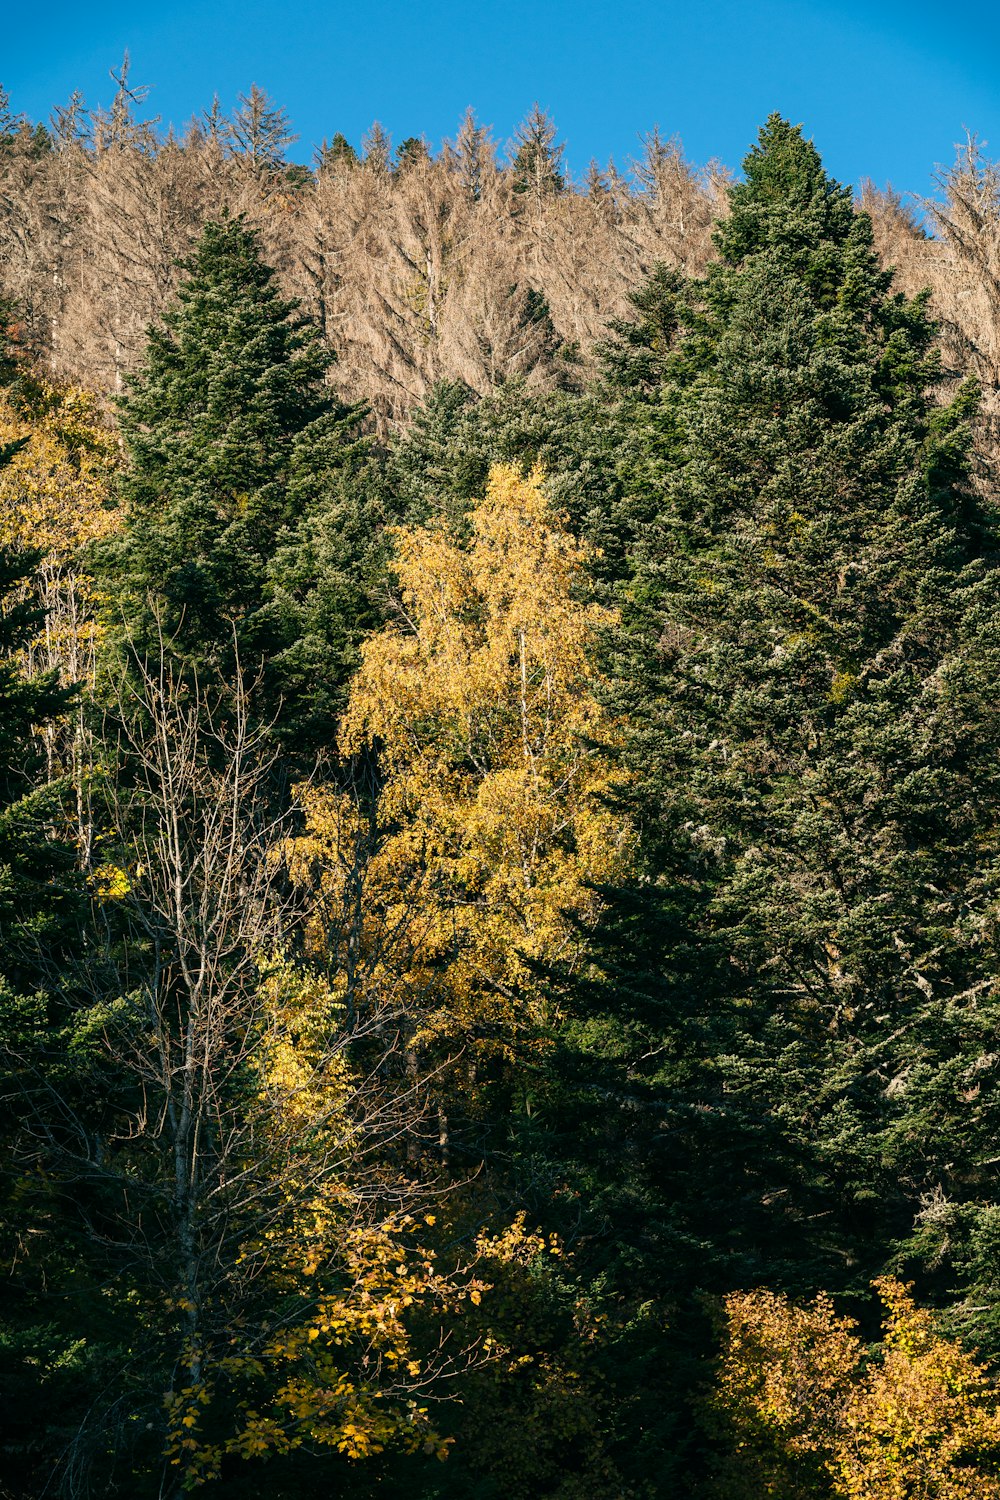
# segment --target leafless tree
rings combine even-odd
[[[121,390],[124,378],[139,361],[148,326],[159,318],[179,280],[178,261],[193,245],[206,210],[200,143],[159,139],[155,121],[136,114],[146,92],[130,84],[127,57],[116,78],[117,89],[112,108],[94,117],[92,146],[80,153],[83,179],[81,196],[82,220],[75,254],[67,258],[56,358],[63,374],[98,389]]]
[[[981,386],[984,422],[978,436],[980,458],[987,468],[994,466],[1000,440],[1000,166],[988,159],[976,138],[970,134],[959,149],[954,165],[937,178],[943,197],[927,201],[926,208],[938,238],[929,268],[934,274],[926,278],[933,290],[933,309],[942,321],[946,355],[956,373],[975,375]]]
[[[349,1259],[336,1270],[350,1236],[394,1221],[427,1191],[405,1170],[426,1113],[427,1082],[406,1074],[403,1018],[391,995],[357,1003],[357,892],[364,875],[364,841],[355,837],[348,899],[323,919],[339,930],[322,972],[290,956],[306,914],[307,888],[289,880],[283,853],[289,817],[273,811],[273,741],[250,723],[248,685],[202,689],[171,674],[166,648],[154,662],[135,658],[116,689],[104,751],[104,839],[89,871],[103,941],[72,974],[53,975],[53,985],[75,995],[75,1056],[91,1058],[101,1097],[92,1109],[25,1058],[8,1059],[24,1090],[21,1154],[84,1202],[92,1251],[148,1311],[150,1343],[121,1378],[156,1427],[166,1388],[204,1383],[217,1360],[234,1356],[234,1326],[243,1352],[255,1357],[291,1317],[288,1291],[275,1295],[271,1280],[313,1241],[319,1269],[350,1279]],[[95,1424],[105,1431],[117,1408],[114,1390],[69,1446],[64,1477],[69,1493],[85,1493]],[[357,1357],[378,1369],[377,1340]],[[407,1377],[386,1371],[386,1384],[403,1393]],[[446,1350],[437,1362],[442,1379],[456,1364]],[[316,1232],[325,1205],[337,1228]]]

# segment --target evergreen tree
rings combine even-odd
[[[923,299],[905,301],[873,257],[871,227],[799,131],[775,115],[766,124],[715,237],[721,260],[694,286],[659,272],[608,353],[609,378],[633,431],[622,452],[632,494],[621,506],[632,551],[622,631],[608,647],[618,712],[629,725],[620,790],[643,826],[643,864],[636,882],[612,893],[594,970],[574,991],[578,1019],[567,1041],[562,1077],[571,1084],[550,1118],[578,1163],[593,1230],[608,1250],[599,1274],[629,1297],[661,1298],[680,1342],[696,1290],[760,1284],[858,1290],[890,1260],[927,1244],[927,1203],[985,1205],[997,1119],[992,917],[996,897],[1000,639],[996,531],[966,482],[971,391],[938,403],[939,363]],[[936,1235],[937,1265],[947,1265],[946,1235]],[[938,1273],[940,1289],[954,1284],[955,1266]],[[628,1378],[623,1346],[615,1379]]]
[[[66,711],[73,693],[60,687],[52,674],[26,678],[19,663],[19,654],[41,626],[41,612],[21,598],[21,589],[37,557],[0,548],[0,996],[9,1004],[36,992],[44,965],[46,941],[60,927],[67,903],[66,879],[74,864],[72,848],[52,836],[59,819],[59,788],[44,784],[45,763],[42,743],[36,730]],[[0,463],[10,457],[10,447],[0,450]]]
[[[176,303],[150,337],[144,364],[119,404],[119,418],[130,464],[121,488],[127,511],[124,537],[105,560],[122,589],[140,647],[163,634],[173,650],[196,669],[208,665],[231,672],[234,644],[251,679],[262,673],[258,711],[271,715],[283,703],[282,732],[296,738],[329,735],[329,717],[352,650],[372,611],[365,589],[365,559],[376,545],[377,521],[366,487],[372,460],[367,443],[359,438],[360,409],[338,404],[324,380],[330,359],[315,330],[279,292],[273,271],[262,261],[257,233],[237,219],[208,224],[190,261]]]
[[[419,137],[407,137],[396,150],[393,171],[394,176],[399,177],[403,175],[411,168],[430,161],[431,157],[426,141]]]
[[[458,530],[472,505],[482,497],[492,465],[515,464],[525,475],[538,464],[544,473],[545,489],[557,510],[566,514],[572,530],[595,548],[595,570],[603,579],[620,578],[623,569],[620,513],[624,501],[618,472],[621,443],[627,429],[603,392],[536,391],[514,381],[480,398],[460,382],[441,382],[432,390],[390,452],[387,475],[390,488],[410,521],[420,523],[441,516]]]
[[[324,140],[316,154],[316,167],[318,172],[328,168],[349,168],[358,165],[358,154],[342,132],[336,132],[330,141]]]
[[[536,102],[527,116],[515,133],[511,168],[514,191],[521,194],[529,194],[538,199],[562,193],[566,187],[566,180],[562,169],[563,145],[557,141],[557,129],[550,116],[544,112]]]

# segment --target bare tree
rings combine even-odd
[[[78,103],[72,103],[60,127],[66,134],[56,134],[51,145],[23,123],[0,151],[0,285],[17,309],[23,323],[26,345],[41,359],[50,359],[54,343],[58,339],[66,300],[67,274],[84,206],[83,160]]]
[[[290,125],[287,111],[273,103],[265,92],[253,83],[248,94],[238,95],[238,107],[220,133],[231,153],[252,176],[259,178],[278,172],[285,166],[287,149],[297,138]],[[217,116],[217,107],[212,117]]]
[[[136,114],[147,92],[130,84],[127,54],[119,73],[112,73],[118,87],[111,108],[94,116],[93,147],[81,154],[86,188],[82,195],[83,216],[76,254],[67,265],[64,304],[57,340],[57,359],[63,373],[94,387],[121,390],[125,375],[137,366],[148,326],[159,317],[178,281],[177,261],[195,239],[200,221],[195,152],[185,151],[174,139],[160,140],[155,121]]]
[[[474,111],[470,108],[466,113],[453,142],[446,141],[444,149],[445,158],[456,173],[462,189],[473,202],[480,201],[497,175],[498,168],[496,146],[489,127],[478,125]]]
[[[653,265],[661,262],[697,276],[703,272],[711,253],[711,231],[714,220],[724,212],[726,177],[715,164],[699,174],[686,159],[677,138],[665,140],[657,127],[643,138],[643,154],[631,164],[637,189],[627,206],[625,233],[635,256],[635,270],[639,276],[647,276]]]
[[[13,1059],[25,1086],[22,1156],[54,1175],[81,1205],[92,1254],[108,1266],[126,1306],[130,1297],[145,1309],[139,1341],[69,1447],[63,1476],[68,1493],[84,1493],[125,1390],[158,1442],[172,1442],[161,1494],[177,1494],[202,1458],[186,1451],[188,1413],[210,1403],[216,1386],[265,1382],[269,1361],[280,1371],[329,1326],[331,1305],[339,1307],[335,1345],[357,1399],[399,1407],[475,1356],[443,1349],[407,1373],[402,1298],[446,1304],[451,1284],[428,1263],[407,1271],[406,1216],[427,1190],[400,1173],[426,1110],[426,1083],[406,1074],[401,1016],[393,1002],[358,1007],[350,934],[356,902],[349,898],[337,918],[343,932],[323,973],[293,958],[294,934],[304,915],[305,888],[289,881],[281,851],[288,831],[287,816],[273,813],[270,739],[250,726],[247,685],[202,690],[171,675],[164,650],[155,662],[135,661],[119,685],[106,746],[106,840],[89,873],[104,941],[76,973],[52,976],[54,984],[79,996],[73,1048],[101,1080],[91,1108],[26,1058]],[[381,1297],[392,1310],[373,1320],[365,1310]],[[355,882],[363,876],[364,852],[357,844]],[[335,1402],[328,1412],[331,1433],[340,1419]]]
[[[978,438],[979,455],[984,465],[994,464],[1000,440],[1000,166],[986,157],[976,137],[969,135],[959,150],[955,164],[937,177],[944,199],[927,201],[925,207],[939,237],[939,244],[924,245],[925,284],[933,286],[933,309],[942,320],[946,354],[955,372],[974,374],[981,385],[983,421]]]
[[[440,379],[462,379],[479,391],[515,376],[548,387],[585,375],[608,319],[623,312],[628,291],[658,259],[700,270],[707,252],[708,225],[719,194],[653,133],[634,186],[612,169],[581,190],[569,182],[553,121],[536,105],[517,132],[507,166],[498,164],[495,143],[470,112],[436,159],[422,141],[405,141],[398,154],[377,121],[365,137],[360,160],[341,137],[319,155],[314,172],[287,165],[286,149],[294,138],[285,112],[254,84],[229,118],[217,103],[178,140],[142,114],[145,91],[131,83],[127,59],[116,72],[114,104],[90,120],[77,97],[54,120],[54,149],[39,152],[33,132],[14,121],[11,141],[0,155],[0,285],[23,309],[34,342],[59,374],[100,390],[118,390],[140,356],[147,327],[158,320],[177,285],[177,260],[186,255],[206,219],[227,208],[253,222],[289,292],[302,298],[339,359],[330,377],[345,399],[367,401],[382,432],[402,423]]]
[[[660,263],[699,276],[712,256],[712,222],[726,211],[727,173],[715,163],[699,170],[687,161],[678,142],[653,129],[628,173],[593,165],[582,184],[569,179],[555,125],[537,104],[518,129],[505,164],[471,110],[436,158],[422,140],[405,141],[399,152],[376,121],[357,155],[340,135],[319,153],[313,170],[287,163],[286,150],[294,138],[286,113],[254,84],[228,118],[217,101],[181,140],[167,136],[142,112],[144,94],[122,66],[112,108],[89,119],[78,96],[54,116],[50,147],[7,106],[8,123],[0,156],[0,288],[20,306],[31,341],[59,374],[101,390],[116,390],[139,358],[147,326],[157,321],[177,285],[177,259],[186,255],[205,221],[227,208],[254,223],[289,293],[301,297],[338,359],[329,377],[345,400],[367,402],[382,432],[401,425],[440,379],[463,380],[478,391],[516,376],[548,388],[588,376],[608,321],[625,313],[629,293]],[[950,365],[978,374],[991,409],[997,373],[991,284],[996,226],[994,170],[971,139],[942,181],[944,197],[925,211],[938,232],[932,238],[898,196],[865,188],[861,200],[873,217],[878,252],[910,293],[931,286]]]

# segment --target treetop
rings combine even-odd
[[[825,172],[820,155],[811,141],[804,137],[802,125],[793,125],[777,113],[772,113],[760,130],[757,142],[743,161],[744,180],[733,185],[729,192],[731,216],[715,229],[715,242],[726,260],[733,264],[771,244],[787,241],[803,218],[810,220],[813,232],[840,243],[846,241],[858,216],[854,212],[850,187],[844,187]]]

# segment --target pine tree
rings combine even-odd
[[[363,493],[369,450],[358,438],[360,410],[337,403],[324,380],[330,359],[315,330],[278,291],[273,271],[262,261],[257,233],[237,219],[209,223],[187,267],[187,277],[162,327],[151,330],[145,361],[119,405],[119,418],[130,464],[121,489],[127,512],[124,541],[107,559],[108,570],[121,580],[139,646],[162,633],[174,651],[193,667],[232,671],[234,645],[250,678],[262,672],[259,711],[271,714],[284,703],[282,731],[296,737],[311,722],[316,734],[329,734],[328,712],[370,608],[364,585],[364,559],[372,550],[377,528]]]

